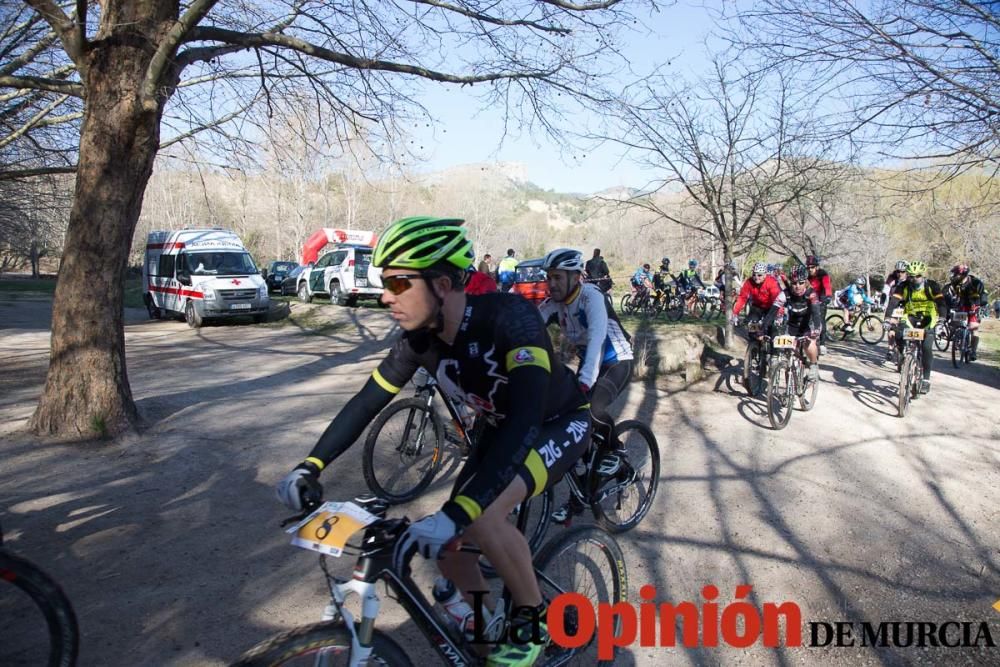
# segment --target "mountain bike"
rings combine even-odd
[[[789,423],[794,402],[798,400],[800,406],[803,411],[809,411],[814,407],[818,391],[818,381],[813,381],[805,376],[805,348],[811,339],[810,337],[797,337],[789,335],[780,335],[772,338],[772,345],[775,351],[768,375],[767,406],[768,417],[774,430],[781,430]]]
[[[470,640],[429,602],[410,574],[410,555],[399,572],[393,565],[394,547],[409,525],[409,519],[385,519],[387,505],[343,503],[327,503],[296,523],[294,545],[321,551],[320,564],[332,597],[322,616],[322,622],[282,633],[255,646],[235,664],[239,667],[258,667],[297,664],[296,659],[305,658],[312,665],[361,664],[413,665],[404,648],[376,626],[381,607],[377,584],[383,581],[390,597],[398,601],[415,625],[441,656],[442,664],[461,666],[485,664]],[[627,573],[621,548],[612,535],[594,526],[582,526],[562,532],[540,550],[532,562],[546,604],[565,593],[581,593],[594,607],[626,601]],[[535,665],[554,667],[576,660],[583,664],[613,664],[614,660],[599,662],[593,652],[595,645],[593,635],[590,642],[576,649],[550,644]],[[488,643],[498,641],[513,610],[511,596],[505,586],[488,627],[477,626],[477,636]],[[547,625],[561,623],[568,636],[574,637],[587,626],[581,624],[575,607],[569,606],[558,619],[550,609]],[[333,576],[327,566],[327,557],[337,557],[345,553],[359,557],[350,579]],[[353,593],[361,599],[362,614],[357,620],[344,603]],[[360,543],[348,544],[347,540],[361,528],[365,534]],[[317,531],[331,524],[345,528],[327,531],[319,543]],[[621,633],[621,618],[615,620],[614,635]],[[462,551],[478,552],[472,546],[461,546]]]
[[[972,349],[972,333],[969,327],[969,319],[970,313],[958,311],[954,313],[951,322],[951,335],[952,347],[951,351],[952,361],[954,368],[960,368],[963,363],[967,365],[972,362],[970,357]]]
[[[0,527],[0,581],[12,584],[20,593],[0,583],[0,618],[4,619],[0,636],[0,664],[46,665],[50,667],[70,667],[76,664],[79,642],[79,632],[76,616],[70,601],[57,583],[31,562],[8,551],[3,545],[3,533]],[[33,624],[46,625],[48,642],[39,641],[39,634],[31,631]]]
[[[363,472],[369,490],[377,497],[389,504],[399,504],[412,501],[425,491],[440,470],[445,446],[452,446],[461,456],[468,456],[475,448],[485,424],[483,419],[477,419],[468,427],[468,418],[438,387],[436,380],[427,371],[420,371],[414,377],[416,392],[414,397],[393,402],[375,418],[366,438],[362,459]],[[554,489],[550,488],[538,496],[532,504],[526,535],[531,549],[536,549],[545,537],[554,501]],[[435,395],[439,395],[451,419],[451,428],[447,427],[432,403]],[[495,576],[495,571],[485,559],[480,565],[487,577]]]
[[[904,341],[904,350],[900,367],[900,375],[898,387],[898,417],[904,417],[912,400],[919,396],[921,382],[923,377],[922,364],[923,351],[922,346],[926,333],[925,329],[910,326],[902,319],[904,323],[901,328]]]
[[[629,315],[647,314],[652,305],[652,292],[648,288],[638,289],[633,287],[632,291],[626,294],[621,298],[619,312]]]
[[[845,318],[841,315],[836,313],[828,316],[826,320],[828,338],[844,341],[848,335],[858,333],[864,342],[873,345],[878,343],[885,337],[885,325],[880,315],[873,313],[871,304],[864,304],[852,318],[849,326],[845,326]]]
[[[697,295],[702,313],[702,317],[706,320],[713,320],[719,318],[722,314],[722,304],[721,293],[718,287],[714,285],[709,285],[704,288],[698,290]]]
[[[749,395],[753,397],[761,395],[768,373],[768,348],[770,339],[763,331],[762,321],[756,320],[751,320],[746,323],[747,334],[749,338],[745,355],[743,369],[743,385]]]

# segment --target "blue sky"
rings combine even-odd
[[[413,137],[416,145],[423,147],[426,169],[431,171],[462,164],[497,161],[522,163],[526,165],[529,180],[542,187],[558,191],[587,193],[618,186],[641,187],[651,178],[622,158],[620,148],[606,145],[590,153],[556,145],[539,135],[508,136],[500,146],[504,122],[498,113],[481,109],[482,103],[473,96],[469,88],[429,85],[422,100],[438,122],[433,132]],[[664,7],[658,12],[638,15],[649,31],[628,37],[626,54],[635,70],[645,72],[660,61],[669,60],[672,68],[685,76],[700,73],[705,64],[707,51],[703,42],[714,24],[709,12],[697,3],[680,0],[676,5]],[[584,117],[572,120],[583,124]]]

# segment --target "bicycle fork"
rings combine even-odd
[[[380,611],[381,599],[376,592],[376,583],[357,580],[343,580],[335,577],[331,592],[331,600],[324,610],[322,617],[322,621],[333,621],[342,619],[351,636],[350,667],[357,667],[366,663],[371,655],[373,648],[372,641],[375,621]],[[351,593],[358,595],[362,602],[361,619],[357,626],[352,612],[343,606]],[[315,661],[316,667],[326,667],[329,663],[328,656],[320,654]]]

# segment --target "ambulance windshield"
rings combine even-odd
[[[223,276],[256,274],[258,271],[249,253],[233,251],[207,251],[203,252],[187,252],[188,265],[192,275],[216,275]]]

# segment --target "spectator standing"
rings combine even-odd
[[[586,277],[597,285],[600,290],[606,293],[610,290],[611,286],[610,272],[606,262],[602,256],[600,248],[595,248],[593,252],[593,257],[585,263],[585,269]]]
[[[494,273],[494,268],[492,262],[492,255],[488,253],[484,255],[477,268],[478,271],[492,277]]]
[[[515,273],[517,262],[514,249],[507,249],[507,256],[499,262],[498,271],[498,280],[502,291],[506,292],[510,290],[515,280]]]

